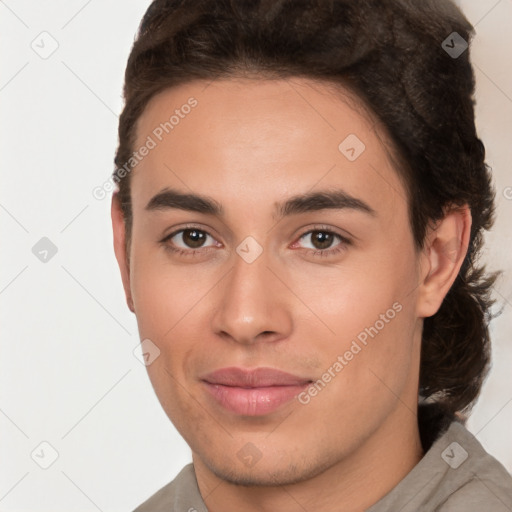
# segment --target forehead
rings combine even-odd
[[[170,185],[207,192],[222,199],[229,189],[231,202],[236,201],[235,192],[251,190],[250,199],[256,202],[269,200],[271,191],[279,195],[305,192],[304,187],[311,188],[321,181],[320,185],[331,186],[346,185],[354,195],[365,190],[378,200],[397,192],[404,194],[400,180],[389,158],[391,145],[385,131],[362,101],[350,91],[328,83],[321,83],[295,77],[291,79],[232,79],[190,82],[164,91],[151,99],[138,122],[135,149],[142,147],[151,139],[152,148],[132,172],[132,194],[134,201],[147,199],[160,189]]]
[[[238,141],[245,135],[249,135],[251,139],[242,138],[243,143],[251,142],[263,138],[267,134],[274,134],[287,127],[292,129],[280,134],[283,139],[308,128],[310,137],[315,132],[322,137],[327,132],[338,132],[340,128],[349,129],[363,137],[369,131],[379,130],[374,134],[381,138],[386,135],[384,128],[370,112],[365,103],[350,90],[332,82],[320,82],[298,77],[288,79],[236,78],[210,81],[194,81],[164,90],[150,99],[137,124],[137,142],[142,143],[145,135],[151,133],[163,123],[170,122],[169,136],[185,132],[189,123],[181,123],[190,113],[192,118],[200,116],[206,122],[210,138],[215,135],[235,135]],[[252,123],[258,123],[258,127],[266,129],[257,136],[251,129]],[[307,122],[306,126],[298,124],[299,120]],[[196,105],[192,108],[188,107],[192,103]],[[341,134],[337,133],[334,138],[338,138]]]

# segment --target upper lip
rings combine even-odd
[[[306,384],[312,382],[310,379],[304,378],[279,370],[271,368],[263,367],[252,369],[246,369],[235,367],[229,367],[216,370],[204,376],[201,380],[205,381],[211,384],[221,385],[234,387],[253,388],[277,386],[297,386]]]

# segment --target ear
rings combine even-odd
[[[127,304],[130,310],[134,312],[134,305],[131,294],[130,280],[129,259],[126,252],[125,235],[125,223],[120,203],[117,192],[113,194],[111,206],[111,214],[113,233],[114,252],[119,266],[126,298]]]
[[[421,318],[430,317],[438,311],[445,297],[455,280],[463,263],[469,244],[471,225],[472,221],[471,214],[468,204],[463,206],[448,209],[443,219],[438,222],[435,227],[429,228],[425,241],[425,245],[422,251],[420,267],[420,281],[417,305],[417,315]]]

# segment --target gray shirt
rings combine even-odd
[[[505,468],[494,458],[487,453],[475,437],[459,422],[453,421],[444,433],[437,438],[417,465],[386,495],[370,508],[368,512],[512,512],[512,478]],[[208,512],[197,485],[193,464],[189,464],[183,468],[173,481],[161,489],[133,512]]]

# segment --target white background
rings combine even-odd
[[[0,0],[1,59],[0,96],[2,117],[0,138],[1,156],[0,221],[3,235],[0,265],[0,322],[2,335],[0,385],[0,512],[28,511],[129,511],[174,477],[190,459],[190,451],[160,408],[143,366],[132,353],[139,341],[135,318],[127,309],[112,246],[109,197],[99,202],[90,191],[107,180],[113,168],[124,69],[137,26],[150,1],[90,0],[46,1]],[[488,239],[490,249],[485,256],[491,268],[505,271],[495,290],[503,314],[492,325],[494,367],[468,426],[484,446],[512,472],[512,444],[510,436],[512,421],[512,347],[510,336],[512,320],[511,237],[508,220],[512,218],[512,142],[512,0],[465,0],[460,3],[477,32],[472,51],[477,81],[477,123],[494,173],[497,192],[498,220]],[[36,258],[31,249],[43,237],[48,237],[59,250],[46,264]],[[54,54],[43,60],[31,47],[32,42],[51,49],[51,36],[38,36],[46,30],[59,45]],[[48,469],[42,469],[30,456],[42,463],[50,461],[51,449],[39,446],[43,440],[53,445],[59,457]]]

